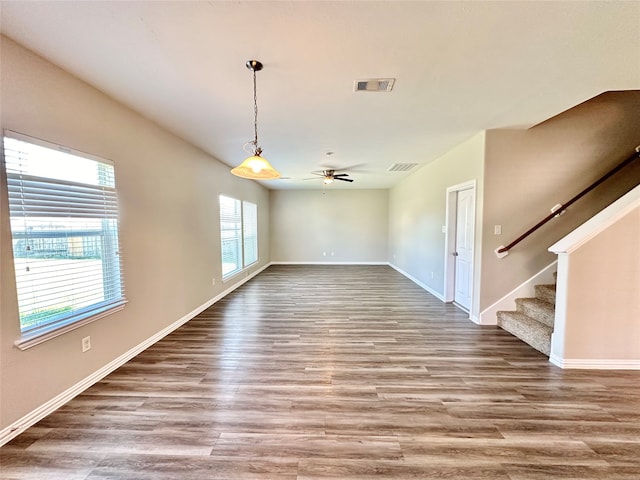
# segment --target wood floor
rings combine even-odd
[[[551,365],[546,357],[496,327],[477,327],[457,308],[440,302],[390,268],[383,266],[273,266],[0,449],[3,479],[245,479],[460,479],[465,480],[640,479],[640,372],[564,371]]]

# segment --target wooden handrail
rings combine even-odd
[[[547,216],[506,246],[500,246],[495,251],[496,255],[501,258],[507,255],[509,250],[552,219],[559,216],[566,211],[567,208],[602,183],[632,162],[640,157],[640,145],[635,148],[635,152],[630,156],[599,179],[590,185],[566,203],[559,205]]]

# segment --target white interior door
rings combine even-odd
[[[471,299],[473,288],[473,261],[475,206],[475,190],[471,188],[457,191],[456,208],[456,222],[455,249],[454,253],[455,259],[454,302],[466,309],[470,311],[471,305]]]

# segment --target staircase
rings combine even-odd
[[[555,312],[555,284],[535,285],[535,298],[522,298],[516,299],[516,311],[497,311],[497,322],[500,327],[517,337],[537,350],[548,356],[550,355],[551,341],[551,335],[553,331]]]

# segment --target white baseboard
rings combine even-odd
[[[142,342],[66,390],[38,407],[10,425],[0,431],[0,447],[8,442],[53,412],[139,354],[196,316],[258,274],[272,264],[267,264],[240,281],[198,307],[163,329]]]
[[[553,274],[556,268],[557,260],[556,260],[504,296],[486,309],[480,312],[478,324],[485,325],[497,325],[497,311],[513,311],[516,307],[515,298],[529,298],[535,296],[534,286],[538,284],[548,284],[554,282]]]
[[[401,269],[392,263],[387,264],[410,280],[443,302],[445,302],[443,294],[437,292],[416,278]]]
[[[563,369],[583,369],[606,370],[640,370],[640,359],[563,359],[552,354],[549,360],[551,363]]]
[[[273,261],[270,265],[389,265],[389,262],[341,262],[323,261],[319,262],[313,261]]]

